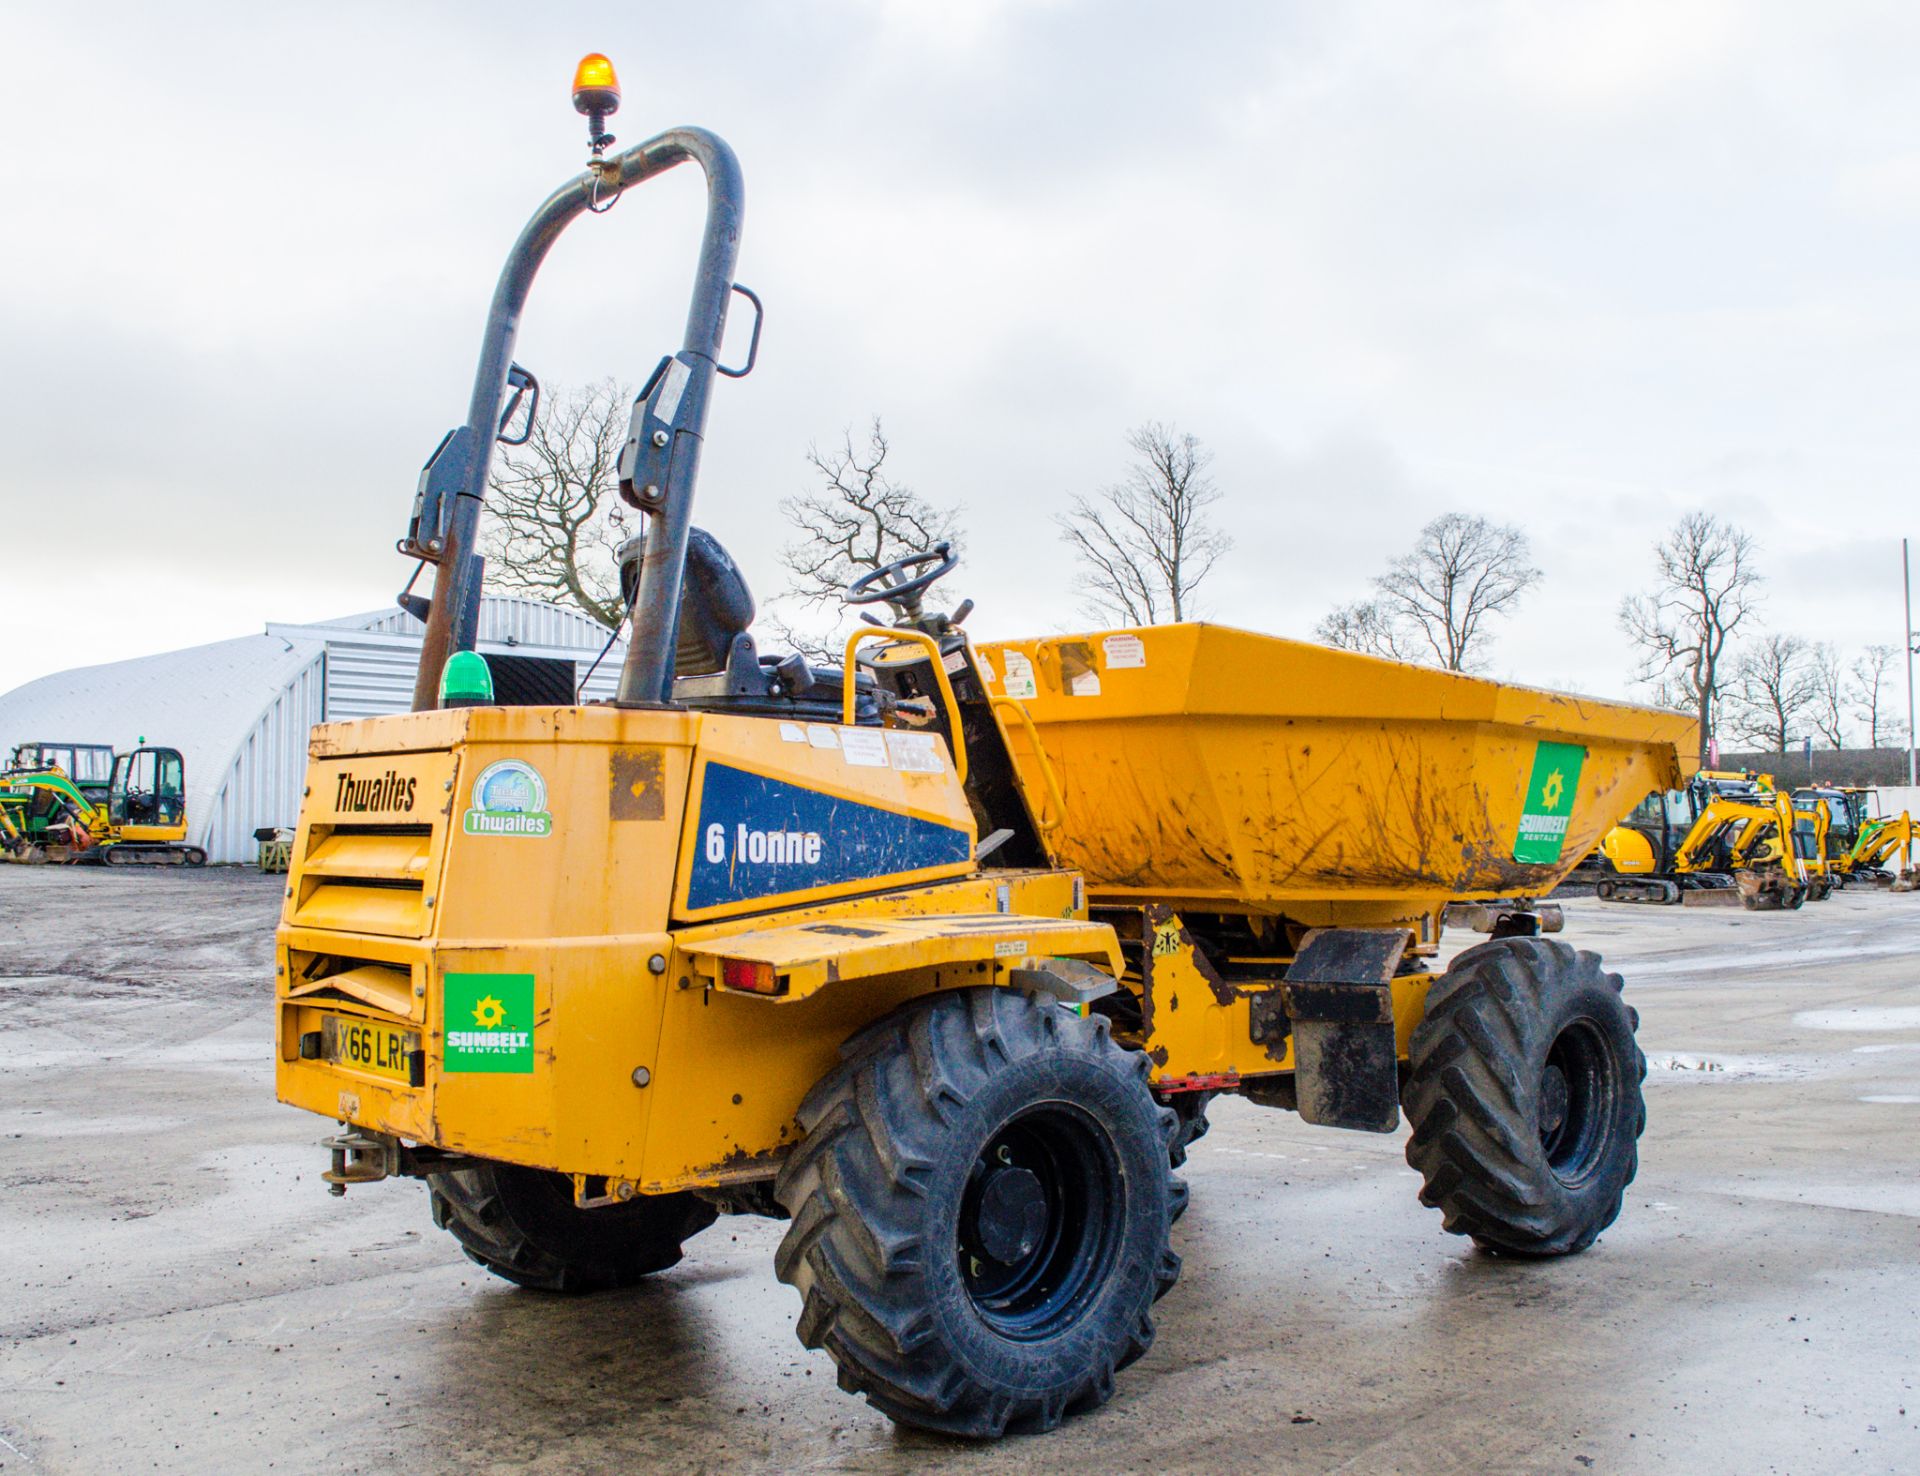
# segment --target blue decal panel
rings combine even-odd
[[[966,831],[710,762],[705,768],[687,907],[694,910],[851,881],[880,878],[970,860],[970,838]]]

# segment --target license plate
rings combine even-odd
[[[322,1017],[322,1058],[330,1063],[405,1083],[411,1083],[411,1056],[419,1047],[419,1035],[394,1026],[369,1020],[328,1014]]]

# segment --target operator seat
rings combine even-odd
[[[813,667],[802,654],[761,655],[749,630],[757,609],[741,570],[719,541],[703,529],[691,528],[689,536],[676,637],[674,700],[692,709],[822,722],[841,721],[842,667]],[[618,549],[623,595],[630,607],[636,592],[645,539],[643,535],[629,540]],[[856,675],[856,723],[876,726],[880,720],[879,697],[870,676]]]

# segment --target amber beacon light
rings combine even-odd
[[[590,146],[597,157],[616,140],[605,131],[605,118],[619,110],[620,90],[617,75],[609,58],[599,53],[589,53],[580,60],[574,76],[572,94],[575,109],[589,118]]]

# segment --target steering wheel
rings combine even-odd
[[[920,595],[957,566],[958,560],[947,541],[941,541],[926,551],[908,555],[869,572],[848,585],[843,596],[848,604],[861,605],[884,602],[896,605],[908,619],[915,618],[920,614]]]

